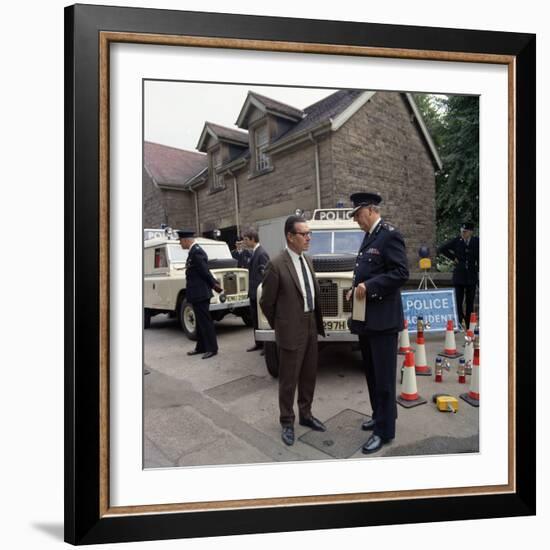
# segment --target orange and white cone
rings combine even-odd
[[[474,352],[474,334],[472,330],[468,330],[466,334],[464,349],[465,370],[465,374],[469,375],[472,374],[472,368]]]
[[[423,332],[419,332],[421,333],[417,333],[416,344],[416,356],[415,369],[416,375],[425,376],[432,376],[432,370],[427,364],[425,345],[425,341]]]
[[[468,393],[460,394],[460,397],[469,404],[475,407],[479,407],[480,396],[479,389],[479,347],[476,342],[474,353],[473,365],[469,391]]]
[[[454,331],[454,324],[452,320],[448,320],[447,325],[445,337],[444,351],[438,354],[450,358],[456,358],[462,356],[463,354],[458,352],[456,345],[456,341]]]
[[[403,355],[412,350],[410,343],[408,328],[408,320],[404,320],[404,326],[403,330],[399,334],[399,345],[398,354]]]
[[[475,331],[476,328],[478,324],[478,319],[477,314],[476,312],[472,312],[470,315],[470,317],[468,329],[472,331],[472,332]]]
[[[415,367],[415,356],[413,352],[407,352],[405,356],[405,361],[403,367],[404,372],[403,375],[403,381],[401,394],[397,398],[397,403],[406,408],[411,408],[428,402],[419,395],[417,389]]]

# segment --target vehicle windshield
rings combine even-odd
[[[312,236],[309,250],[309,254],[313,255],[326,254],[357,254],[364,236],[363,232],[359,230],[342,230],[334,231],[322,230],[312,231]]]
[[[225,242],[218,243],[198,243],[206,253],[209,260],[218,259],[232,259],[232,257],[229,248]],[[172,262],[186,262],[189,251],[182,249],[179,243],[168,244],[170,258]]]

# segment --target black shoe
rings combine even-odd
[[[246,352],[250,352],[255,351],[262,349],[263,349],[261,345],[255,344],[253,347],[246,349]]]
[[[384,444],[388,443],[391,439],[382,438],[374,433],[362,447],[362,451],[364,454],[368,454],[376,452],[381,449]]]
[[[321,421],[316,418],[312,416],[310,418],[304,419],[300,419],[299,423],[303,426],[309,427],[315,431],[325,432],[326,431],[326,427]]]
[[[202,355],[202,359],[208,359],[218,354],[216,353],[218,352],[214,352],[208,351],[210,352],[207,352]]]
[[[373,430],[375,426],[375,422],[372,418],[362,423],[361,428],[361,429],[365,431],[369,431]]]
[[[187,354],[189,356],[197,355],[198,354],[205,353],[201,351],[195,349],[195,350],[188,351]]]
[[[281,437],[283,442],[288,446],[292,446],[294,443],[295,435],[293,426],[283,426],[282,431]]]

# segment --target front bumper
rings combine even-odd
[[[223,303],[218,303],[210,304],[209,309],[210,311],[225,310],[230,310],[230,311],[250,306],[250,302],[248,298],[243,300],[231,301],[229,299]]]
[[[318,335],[318,342],[358,342],[358,336],[347,331],[326,331],[325,337]],[[255,338],[257,341],[270,342],[275,342],[275,331],[271,329],[267,330],[255,330]]]

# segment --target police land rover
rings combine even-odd
[[[363,232],[351,217],[352,208],[338,208],[334,209],[316,209],[308,223],[312,235],[308,253],[311,257],[320,289],[320,301],[325,332],[325,337],[319,336],[319,346],[329,343],[341,343],[350,346],[359,339],[350,333],[348,326],[348,320],[351,315],[351,302],[346,300],[346,294],[351,289],[356,257],[364,236]],[[264,342],[264,353],[267,369],[272,376],[277,377],[279,370],[278,354],[275,342],[275,335],[263,313],[258,305],[259,328],[256,332],[256,339]],[[258,289],[258,304],[261,296],[261,285]]]
[[[144,328],[150,328],[151,317],[161,313],[166,313],[177,318],[184,333],[192,340],[196,340],[196,323],[192,306],[187,302],[185,294],[186,286],[185,267],[188,251],[181,248],[177,233],[170,228],[161,229],[144,229]],[[213,319],[219,321],[228,314],[232,313],[242,318],[246,326],[252,326],[248,296],[248,269],[237,268],[237,261],[232,257],[227,242],[196,237],[195,242],[204,249],[209,259],[208,265],[211,273],[219,282],[223,292],[219,294],[215,293],[210,302],[210,311]]]

